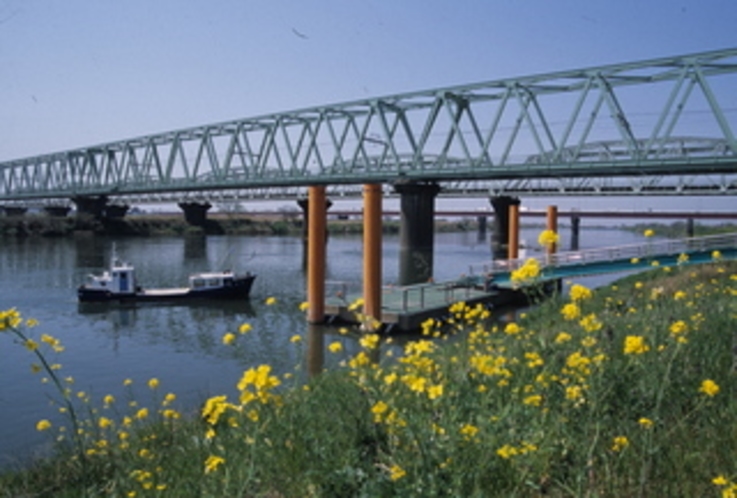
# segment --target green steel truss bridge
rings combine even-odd
[[[434,182],[442,186],[442,195],[659,195],[696,194],[733,195],[737,193],[737,48],[665,58],[565,71],[378,97],[193,127],[0,163],[0,204],[57,202],[77,197],[100,196],[126,203],[163,202],[191,199],[232,200],[302,197],[308,185],[325,185],[331,197],[360,195],[362,183],[382,183],[387,194],[396,183]]]

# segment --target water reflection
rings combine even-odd
[[[307,332],[307,340],[306,357],[305,361],[307,374],[310,379],[321,373],[324,367],[325,357],[325,327],[321,325],[309,324]]]
[[[205,258],[207,254],[207,237],[203,234],[190,234],[183,237],[184,256],[184,260],[200,260]]]
[[[110,256],[107,240],[82,232],[80,234],[76,234],[73,239],[75,259],[75,267],[80,268],[103,268],[108,266],[107,262]]]

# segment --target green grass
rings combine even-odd
[[[156,401],[145,415],[121,399],[99,406],[68,392],[81,414],[83,449],[67,446],[66,452],[21,471],[0,476],[0,496],[241,496],[245,497],[448,496],[684,496],[729,496],[737,487],[737,264],[719,261],[710,264],[655,270],[626,278],[609,287],[590,293],[578,286],[571,294],[547,300],[513,322],[497,324],[484,309],[455,304],[448,323],[425,322],[423,338],[400,345],[396,339],[360,336],[362,351],[354,357],[345,356],[343,366],[315,377],[305,386],[291,385],[292,377],[276,378],[266,365],[246,371],[239,384],[239,399],[211,398],[204,412],[188,415],[173,411],[176,401],[151,384]],[[326,355],[346,355],[338,346],[326,344]]]

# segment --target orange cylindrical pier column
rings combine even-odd
[[[547,206],[546,229],[553,232],[556,234],[558,233],[558,211],[557,206],[553,205]],[[547,254],[551,255],[555,253],[557,249],[557,244],[554,243],[547,246]]]
[[[365,184],[363,190],[364,211],[363,216],[363,284],[364,314],[381,322],[382,252],[382,190],[380,184]]]
[[[323,323],[325,316],[325,273],[326,251],[326,195],[324,186],[309,186],[308,191],[308,198],[310,213],[308,217],[308,258],[307,279],[308,323]]]
[[[508,260],[517,259],[519,254],[519,204],[511,204],[509,207],[509,222],[508,245]]]

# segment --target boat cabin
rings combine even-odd
[[[233,273],[228,271],[229,272],[204,273],[200,273],[189,276],[189,285],[190,289],[199,291],[204,290],[227,287],[232,287],[235,281],[235,277]]]
[[[116,259],[113,262],[109,271],[105,271],[100,275],[89,274],[85,287],[90,290],[106,290],[115,294],[135,293],[136,289],[135,271],[133,266]]]

